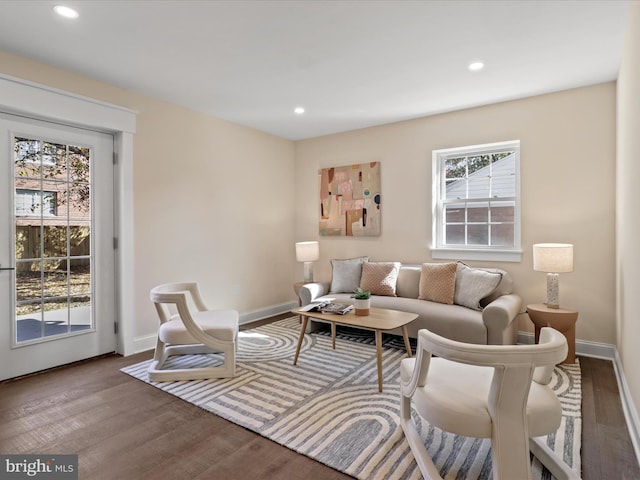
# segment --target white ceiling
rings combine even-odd
[[[204,0],[198,1],[0,0],[0,49],[42,61],[99,80],[294,140],[302,139],[613,80],[617,78],[629,1],[601,0],[367,1],[322,1],[284,0],[240,1]],[[74,7],[81,16],[74,21],[56,16],[51,9],[56,3]],[[469,72],[466,65],[477,59],[487,64],[481,72]],[[292,112],[295,106],[303,106],[307,112],[300,117]]]

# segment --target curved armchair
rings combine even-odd
[[[158,337],[153,360],[148,369],[149,380],[156,381],[193,380],[199,379],[231,377],[235,375],[235,358],[238,329],[238,312],[234,310],[208,310],[202,299],[196,282],[192,282],[164,284],[153,288],[150,293],[151,300],[155,305],[160,321]],[[186,355],[216,353],[223,353],[223,364],[209,367],[177,368],[165,367],[165,363],[170,355]]]
[[[567,344],[564,335],[551,328],[543,328],[538,345],[473,345],[450,340],[426,330],[419,330],[417,354],[415,358],[401,360],[401,425],[421,472],[426,479],[442,480],[411,418],[411,404],[424,420],[436,427],[459,435],[491,439],[493,474],[494,480],[520,480],[531,479],[530,451],[559,479],[580,479],[542,440],[532,438],[546,435],[557,430],[561,420],[561,405],[558,398],[548,385],[554,365],[561,362],[567,355]]]

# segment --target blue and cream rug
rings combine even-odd
[[[421,479],[419,471],[399,425],[399,363],[405,356],[404,345],[393,337],[386,337],[383,352],[384,393],[378,393],[376,358],[373,335],[368,332],[339,329],[336,350],[332,350],[328,331],[305,336],[297,367],[292,365],[300,327],[297,316],[240,333],[237,360],[237,376],[229,379],[171,382],[147,382],[148,361],[127,367],[122,371],[167,392],[358,479]],[[425,424],[421,430],[428,449],[445,479],[491,479],[490,440],[455,436]],[[560,431],[548,437],[547,442],[576,472],[580,472],[581,408],[580,366],[576,364],[555,367],[552,385],[563,405],[563,419]],[[214,354],[173,360],[183,365],[219,361]],[[551,479],[549,472],[534,458],[532,462],[533,478]]]

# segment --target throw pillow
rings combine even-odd
[[[490,272],[482,269],[472,268],[461,262],[459,262],[457,267],[454,303],[476,310],[481,310],[480,301],[491,294],[498,286],[502,278],[502,274],[497,272]]]
[[[365,262],[362,266],[362,274],[360,286],[363,290],[370,291],[373,295],[396,296],[396,285],[400,266],[400,262]]]
[[[362,264],[368,260],[368,257],[357,257],[359,258],[347,259],[335,259],[331,260],[332,270],[332,279],[329,293],[353,293],[360,285],[362,270]]]
[[[432,301],[447,304],[453,304],[456,282],[456,278],[457,264],[453,262],[451,263],[426,263],[422,265],[419,287],[419,299]]]

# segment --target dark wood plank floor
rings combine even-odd
[[[0,384],[0,453],[63,454],[79,454],[80,478],[94,480],[183,479],[340,480],[349,477],[185,402],[120,372],[119,368],[150,358],[151,352],[126,357],[108,356]],[[640,472],[625,425],[612,362],[582,357],[583,389],[583,426],[582,459],[584,480],[623,479],[640,479]]]
[[[640,480],[640,469],[631,442],[622,408],[617,382],[612,362],[588,357],[580,357],[582,375],[583,415],[582,452],[583,480]]]

